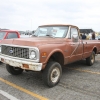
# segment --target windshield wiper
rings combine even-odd
[[[32,37],[37,37],[37,35],[33,34]]]
[[[52,35],[46,34],[48,35],[45,35],[51,37],[56,38]]]

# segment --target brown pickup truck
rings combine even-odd
[[[13,75],[17,75],[22,73],[24,71],[22,70],[40,71],[42,72],[43,78],[44,81],[47,86],[52,87],[56,85],[60,80],[62,73],[62,66],[63,66],[70,63],[84,59],[86,59],[86,63],[90,66],[94,64],[95,60],[95,55],[100,53],[100,41],[98,40],[81,40],[79,37],[79,29],[77,26],[71,25],[41,25],[43,26],[39,26],[32,37],[30,38],[9,39],[2,41],[1,49],[0,60],[4,63],[6,63],[6,68],[9,73]]]

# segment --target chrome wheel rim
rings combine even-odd
[[[91,62],[94,63],[94,55],[92,55],[91,58]]]
[[[52,70],[51,75],[50,77],[52,82],[55,83],[57,82],[60,76],[60,72],[59,68],[56,67]]]

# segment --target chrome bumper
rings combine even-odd
[[[42,67],[42,63],[36,63],[28,60],[20,59],[16,58],[3,55],[0,54],[0,61],[6,64],[8,64],[14,67],[18,67],[23,69],[37,71],[41,71]]]

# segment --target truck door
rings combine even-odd
[[[82,60],[83,54],[83,41],[80,39],[78,39],[76,52],[76,60]]]
[[[70,29],[70,37],[71,38],[69,42],[70,44],[69,45],[71,46],[71,55],[70,55],[70,59],[69,62],[71,63],[71,62],[74,62],[74,61],[81,60],[82,59],[82,54],[83,54],[83,44],[82,44],[82,41],[79,39],[79,32],[78,32],[78,29],[76,27],[71,27],[71,29]],[[75,39],[74,38],[75,37]],[[75,40],[76,39],[76,40]]]

